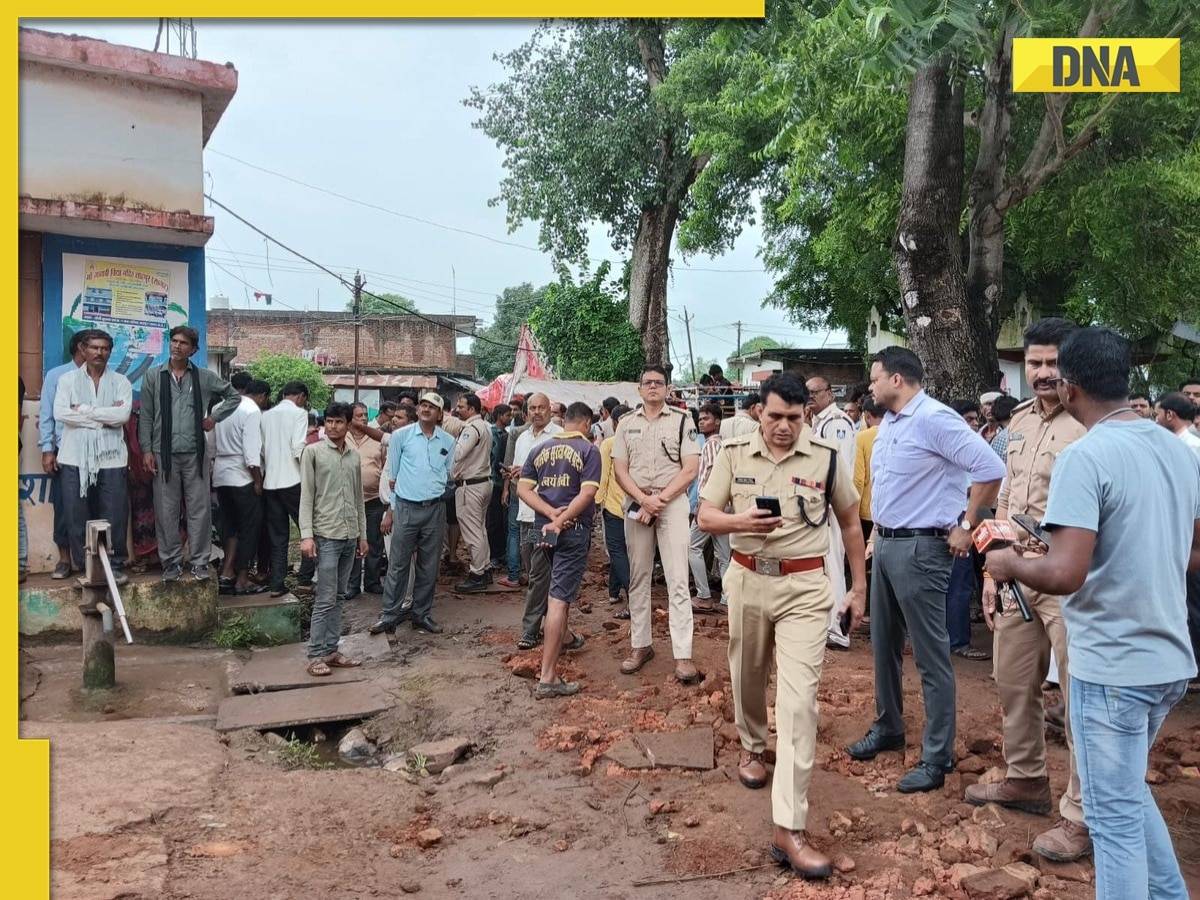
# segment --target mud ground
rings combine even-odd
[[[236,652],[197,646],[118,648],[118,690],[90,696],[78,690],[78,646],[33,646],[22,651],[22,736],[52,739],[52,884],[55,898],[395,897],[548,898],[844,898],[967,897],[959,879],[966,873],[1022,860],[1038,870],[1030,897],[1076,900],[1092,896],[1091,864],[1052,866],[1028,852],[1031,841],[1053,819],[961,803],[962,789],[1001,764],[1000,711],[988,664],[957,659],[959,768],[941,792],[906,797],[893,791],[907,761],[898,751],[869,764],[851,763],[839,749],[865,732],[873,707],[870,645],[861,635],[849,652],[827,652],[822,683],[818,762],[809,796],[811,840],[852,868],[821,884],[800,882],[769,863],[769,790],[748,791],[738,783],[723,617],[697,618],[695,653],[705,684],[687,689],[673,682],[662,586],[655,587],[656,658],[637,676],[622,676],[617,668],[628,647],[628,623],[615,620],[606,601],[604,559],[595,555],[583,595],[593,608],[571,618],[588,643],[568,660],[567,675],[583,680],[584,693],[565,701],[534,701],[531,680],[513,674],[537,653],[515,654],[521,594],[454,595],[443,578],[434,611],[447,633],[434,637],[400,629],[394,658],[369,665],[368,674],[396,700],[396,708],[363,726],[384,756],[425,740],[461,735],[475,744],[472,756],[447,772],[425,776],[373,767],[285,768],[277,747],[256,734],[217,735],[212,725]],[[1200,893],[1200,705],[1191,694],[1169,718],[1151,757],[1154,788],[1193,893]],[[699,723],[714,729],[718,766],[710,772],[626,771],[603,757],[604,749],[633,730],[679,730]],[[909,656],[905,661],[909,762],[915,761],[922,723],[918,680]],[[350,604],[349,627],[364,630],[378,611],[379,598],[366,594]],[[1057,796],[1065,781],[1066,746],[1050,740],[1051,784]],[[639,881],[716,873],[749,868],[727,877],[638,886]],[[327,759],[341,729],[330,727],[321,759]]]

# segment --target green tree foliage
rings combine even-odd
[[[495,315],[492,324],[477,331],[477,338],[472,345],[472,352],[476,359],[478,374],[482,380],[489,382],[500,374],[512,372],[515,358],[515,348],[517,344],[521,325],[528,321],[533,311],[544,298],[547,287],[534,288],[529,282],[504,289],[497,299]]]
[[[371,294],[363,293],[361,300],[361,307],[363,315],[400,315],[407,311],[418,312],[415,302],[402,295],[394,293],[372,292]],[[346,307],[347,311],[353,311],[353,298],[347,300]]]
[[[1008,36],[1075,34],[1092,8],[1079,0],[1039,0],[1022,4],[981,4],[964,0],[898,0],[878,4],[831,2],[769,5],[766,21],[723,22],[675,65],[664,91],[670,91],[696,132],[691,146],[710,160],[691,191],[693,208],[679,235],[682,246],[707,239],[708,221],[725,215],[720,192],[758,192],[765,239],[762,257],[777,279],[768,301],[786,309],[803,325],[846,329],[855,345],[863,343],[870,309],[880,310],[887,330],[905,332],[892,251],[901,197],[909,72],[936,53],[952,53],[964,88],[967,114],[962,227],[965,260],[973,211],[989,208],[978,165],[987,85],[985,66]],[[1195,323],[1200,314],[1196,274],[1200,259],[1200,222],[1194,214],[1200,188],[1200,154],[1195,137],[1200,114],[1200,46],[1187,33],[1182,43],[1183,91],[1179,94],[1074,95],[1062,111],[1062,148],[1074,147],[1060,162],[1055,139],[1044,157],[1036,152],[1052,95],[1006,93],[1003,109],[1012,119],[1002,156],[1004,183],[1024,196],[1002,195],[1003,291],[996,310],[1002,317],[1022,293],[1044,310],[1117,327],[1132,337],[1153,340],[1179,319]],[[1101,33],[1161,36],[1173,29],[1181,4],[1116,4]],[[1036,183],[1024,181],[1023,168],[1032,161],[1048,176]],[[710,90],[706,71],[716,68],[727,74],[721,90]]]
[[[568,277],[544,289],[544,297],[529,316],[529,322],[557,376],[566,380],[609,381],[637,380],[644,359],[639,335],[629,322],[626,303],[605,282],[610,268],[606,263],[601,265],[593,276],[577,283]]]
[[[673,382],[677,384],[690,384],[699,382],[700,378],[708,373],[709,368],[714,364],[718,364],[718,360],[697,356],[694,361],[694,370],[686,358],[680,358],[684,364],[682,368],[672,373]]]
[[[308,387],[310,408],[322,411],[332,398],[332,390],[325,384],[322,369],[313,362],[287,354],[279,353],[261,353],[246,369],[253,378],[265,381],[270,385],[272,400],[278,400],[284,385],[292,381],[301,381]]]
[[[781,346],[776,340],[768,336],[755,336],[743,342],[741,346],[741,355],[747,355],[765,349],[777,348]]]

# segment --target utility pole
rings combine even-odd
[[[362,289],[365,283],[360,272],[356,271],[353,290],[354,338],[354,402],[359,403],[360,352],[361,308],[361,299]]]
[[[698,381],[698,376],[696,372],[692,346],[690,322],[692,318],[688,313],[686,307],[684,307],[684,318],[688,344],[688,355],[693,381]]]
[[[740,320],[735,323],[737,331],[737,349],[735,353],[735,357],[739,358],[738,367],[738,378],[739,384],[742,380],[742,367],[740,359],[741,355],[741,343],[742,323]]]
[[[452,273],[452,316],[456,316],[456,275],[454,266],[451,267]]]

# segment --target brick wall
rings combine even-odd
[[[352,365],[354,352],[354,328],[345,312],[306,312],[243,310],[208,310],[208,341],[211,345],[235,347],[238,351],[234,361],[237,366],[246,366],[264,352],[279,352],[297,355],[317,355],[317,362],[344,367]],[[472,331],[476,322],[472,316],[430,316],[433,322],[413,316],[366,318],[360,334],[360,366],[366,368],[463,370],[459,367],[469,361],[468,373],[474,373],[474,357],[457,355],[455,347],[455,332],[446,326],[453,325],[463,331]]]

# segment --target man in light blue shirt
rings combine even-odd
[[[902,750],[905,746],[902,685],[902,651],[907,630],[922,683],[926,722],[921,760],[896,785],[902,793],[934,790],[943,786],[945,773],[954,768],[955,686],[946,621],[946,597],[953,560],[969,556],[973,531],[996,496],[1006,468],[987,444],[956,412],[925,394],[922,388],[923,368],[916,354],[906,348],[888,347],[875,356],[871,370],[871,390],[876,403],[887,410],[874,443],[871,466],[872,487],[873,551],[871,634],[874,656],[877,717],[866,736],[846,750],[855,759],[868,761],[884,750]],[[970,482],[965,512],[962,504]]]
[[[43,470],[50,480],[50,494],[53,507],[53,538],[59,553],[59,560],[52,574],[53,579],[66,579],[72,571],[66,510],[63,502],[57,457],[63,434],[64,424],[55,420],[54,405],[59,382],[63,375],[77,370],[85,362],[81,342],[82,331],[72,335],[68,347],[72,360],[47,371],[42,383],[39,411],[39,447],[41,451]]]
[[[435,423],[445,404],[440,395],[430,391],[422,396],[417,409],[418,421],[392,433],[388,446],[386,479],[391,483],[392,505],[384,516],[380,531],[390,535],[389,564],[384,584],[384,600],[380,618],[370,629],[370,634],[393,633],[403,617],[401,603],[415,554],[416,573],[412,592],[413,600],[411,614],[413,629],[427,633],[441,633],[443,629],[431,617],[435,584],[446,524],[444,495],[454,454],[454,439]]]
[[[1197,669],[1187,632],[1186,572],[1200,570],[1200,460],[1166,430],[1140,417],[1127,403],[1131,356],[1129,342],[1106,328],[1083,328],[1066,338],[1059,351],[1058,398],[1088,432],[1062,451],[1055,463],[1043,524],[1050,531],[1049,551],[1042,557],[1022,557],[1011,549],[987,553],[988,570],[997,581],[1016,580],[1040,592],[1064,595],[1063,608],[1069,639],[1069,710],[1084,811],[1094,850],[1097,900],[1186,899],[1188,895],[1164,820],[1145,781],[1149,749],[1169,711],[1183,696]]]

